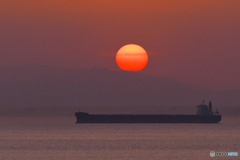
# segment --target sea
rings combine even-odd
[[[240,153],[240,119],[237,117],[222,117],[222,121],[218,124],[75,124],[76,120],[74,116],[0,116],[0,160],[175,160],[179,159],[182,160],[229,159],[240,160],[240,156],[210,156],[210,151],[219,152],[235,152]]]

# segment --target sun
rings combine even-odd
[[[119,49],[116,55],[116,62],[119,67],[123,70],[132,71],[139,71],[143,69],[146,65],[148,61],[148,55],[146,51],[140,46],[135,44],[129,44],[125,45]]]

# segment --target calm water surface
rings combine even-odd
[[[220,124],[75,124],[75,117],[0,117],[0,160],[10,159],[17,160],[77,160],[81,159],[86,160],[93,160],[97,159],[102,160],[134,159],[138,160],[159,159],[184,159],[188,160],[219,159],[239,159],[239,157],[210,157],[210,151],[223,152],[227,152],[231,151],[240,153],[240,119],[236,118],[224,118]]]

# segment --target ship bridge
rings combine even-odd
[[[203,104],[198,105],[197,108],[197,115],[213,115],[212,106],[211,100],[209,103],[209,106],[205,105],[203,100]]]

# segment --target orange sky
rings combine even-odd
[[[115,57],[106,55],[114,55],[118,50],[122,46],[129,43],[139,44],[150,53],[148,64],[141,72],[160,75],[167,75],[191,83],[210,86],[221,89],[226,88],[240,88],[240,44],[240,9],[240,0],[234,0],[229,1],[223,0],[184,0],[180,1],[170,0],[147,0],[135,1],[117,0],[113,1],[109,0],[92,0],[90,1],[62,0],[57,1],[53,0],[12,0],[1,2],[0,11],[0,49],[0,65],[19,65],[33,63],[65,67],[82,68],[95,66],[104,67],[114,70],[119,69],[115,61]]]

